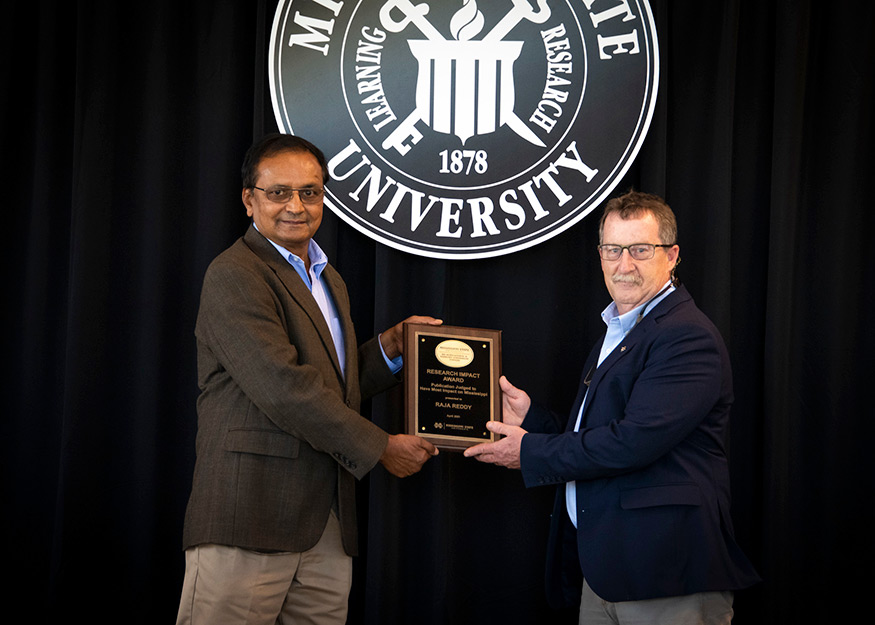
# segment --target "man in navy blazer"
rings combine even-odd
[[[606,285],[614,301],[601,314],[609,329],[586,360],[579,392],[568,420],[531,401],[528,395],[502,378],[504,421],[487,426],[504,437],[501,441],[471,447],[465,454],[483,461],[521,470],[526,486],[559,484],[548,546],[547,593],[553,606],[580,605],[580,623],[730,623],[734,591],[755,583],[759,578],[733,538],[726,440],[733,393],[729,358],[722,337],[673,275],[679,258],[675,215],[660,197],[632,191],[607,203],[601,222],[599,252]]]

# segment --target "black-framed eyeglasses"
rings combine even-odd
[[[652,244],[640,243],[623,246],[608,244],[603,244],[597,246],[600,257],[604,260],[609,261],[615,261],[620,258],[624,250],[628,250],[631,257],[635,260],[643,261],[653,258],[657,247],[671,248],[675,244]]]
[[[264,192],[268,200],[277,203],[283,204],[289,202],[296,192],[302,204],[309,205],[314,205],[318,203],[322,200],[324,193],[324,189],[320,187],[295,188],[280,186],[265,189],[254,185],[253,188]]]

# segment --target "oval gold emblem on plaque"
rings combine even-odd
[[[435,348],[435,355],[439,362],[449,367],[460,368],[467,366],[474,360],[474,353],[473,349],[463,342],[458,340],[447,340],[438,344]]]

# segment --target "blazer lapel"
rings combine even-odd
[[[646,337],[648,332],[653,331],[661,318],[667,314],[678,304],[690,298],[684,286],[680,286],[670,294],[648,313],[611,352],[598,367],[594,367],[604,339],[597,344],[588,360],[589,382],[588,389],[589,393],[581,420],[581,428],[586,424],[588,410],[591,405],[600,383],[617,363],[628,354]],[[577,409],[579,410],[580,403],[576,403]],[[573,415],[576,420],[577,411]]]
[[[589,409],[593,404],[598,391],[599,385],[615,364],[632,350],[637,342],[637,340],[630,340],[627,336],[622,343],[616,346],[612,352],[606,357],[602,363],[596,366],[602,342],[599,342],[590,361],[588,371],[588,379],[589,383],[586,387],[586,403],[584,406],[584,411],[581,417],[581,428],[585,427],[587,423]],[[573,415],[576,421],[577,412]],[[579,412],[579,404],[577,404]]]
[[[592,349],[587,359],[582,373],[577,395],[572,407],[566,428],[566,432],[573,431],[582,404],[587,394],[592,383],[592,378],[595,372],[597,360],[604,337]],[[583,424],[583,418],[580,423]]]
[[[351,366],[356,363],[358,347],[356,343],[355,332],[351,317],[350,303],[345,285],[337,271],[329,263],[323,271],[322,278],[329,291],[335,306],[338,317],[341,321],[344,340],[346,378],[347,390],[350,380]],[[339,374],[343,377],[339,362],[334,358]],[[332,353],[336,355],[336,350],[334,350],[332,341]]]
[[[299,307],[303,309],[312,322],[315,330],[319,336],[331,358],[340,380],[343,376],[333,340],[329,328],[321,311],[312,294],[294,268],[278,252],[251,224],[244,237],[244,241],[277,276],[283,284],[291,298]],[[345,343],[349,343],[346,322],[349,318],[348,302],[344,313],[337,300],[336,291],[333,284],[331,290],[339,313],[344,321],[344,333]]]

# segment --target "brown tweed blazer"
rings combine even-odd
[[[346,347],[346,379],[343,378],[327,324],[312,295],[293,268],[252,225],[245,235],[212,262],[205,275],[196,329],[199,380],[197,458],[183,532],[184,548],[208,542],[259,550],[306,551],[318,542],[333,504],[337,504],[346,552],[356,555],[355,478],[361,478],[376,465],[387,443],[388,434],[358,414],[361,400],[398,382],[385,364],[376,338],[357,348],[346,285],[331,265],[322,272],[342,321]]]

